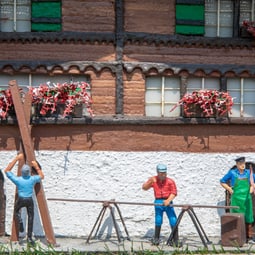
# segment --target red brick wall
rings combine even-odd
[[[1,43],[0,54],[1,60],[39,60],[43,61],[48,60],[48,61],[61,60],[66,62],[69,61],[115,61],[115,49],[113,45],[98,45],[75,43],[63,43],[53,42],[51,43]]]
[[[140,69],[136,69],[131,73],[125,73],[123,77],[124,95],[124,114],[127,115],[139,115],[143,116],[145,113],[145,78]]]
[[[101,32],[114,32],[115,28],[115,15],[114,0],[85,0],[87,1],[81,0],[62,0],[62,15],[63,17],[62,22],[62,26],[63,31],[67,31],[94,32],[94,31]]]
[[[156,0],[127,0],[129,1],[124,1],[125,5],[125,31],[132,32],[160,33],[163,34],[174,34],[175,14],[175,1]]]
[[[179,47],[178,45],[173,46],[155,45],[149,45],[151,46],[137,44],[137,45],[131,44],[133,45],[126,45],[124,49],[124,55],[123,60],[126,61],[149,62],[170,63],[177,63],[200,64],[236,64],[241,65],[254,64],[255,55],[255,51],[252,49],[243,48],[243,49],[236,47],[235,49],[227,48],[229,49],[221,48],[204,48],[193,46],[194,47],[188,46]]]
[[[36,125],[32,127],[32,134],[34,146],[36,150],[82,150],[86,151],[90,150],[121,151],[168,151],[191,152],[222,152],[226,153],[231,152],[248,152],[255,151],[255,144],[254,140],[255,134],[255,130],[253,125],[204,125],[183,125],[122,125],[92,125],[86,124],[78,125],[67,124],[63,125]],[[19,148],[20,142],[18,127],[0,125],[0,150],[15,150]]]
[[[86,73],[90,75],[91,81],[92,91],[93,107],[93,111],[95,115],[114,115],[115,113],[115,99],[116,95],[115,78],[114,74],[108,69],[105,69],[100,72],[96,73],[92,71]]]

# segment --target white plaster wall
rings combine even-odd
[[[237,154],[204,154],[169,152],[114,152],[98,151],[94,152],[66,151],[40,151],[35,153],[45,173],[43,184],[46,198],[67,198],[74,199],[107,200],[113,199],[124,202],[132,202],[153,203],[153,190],[143,191],[140,187],[149,177],[156,174],[156,164],[161,163],[168,165],[168,176],[175,180],[178,188],[178,195],[175,199],[174,204],[215,205],[224,205],[225,193],[218,180],[235,164],[234,159],[239,156],[245,156],[248,161],[255,159],[255,153]],[[54,230],[56,236],[72,236],[77,237],[89,235],[102,207],[102,203],[84,203],[47,201]],[[130,236],[152,236],[154,229],[154,207],[150,206],[125,205],[121,204],[120,209]],[[220,236],[220,215],[224,214],[224,209],[209,209],[193,208],[208,236]],[[6,177],[5,182],[5,192],[7,197],[6,216],[6,231],[10,235],[14,200],[15,187]],[[185,213],[180,225],[180,235],[198,235],[189,215]],[[98,233],[104,235],[115,234],[108,208]],[[0,152],[2,171],[17,153],[16,152]],[[35,213],[34,235],[44,236],[44,232],[40,222],[38,208]],[[169,225],[165,215],[162,230],[162,235],[169,236]],[[116,210],[115,211],[121,233],[125,237],[126,235]],[[176,214],[180,213],[181,208],[176,208]],[[13,170],[16,174],[17,166]]]

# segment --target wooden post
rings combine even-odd
[[[27,120],[26,115],[20,95],[19,89],[16,80],[11,80],[13,81],[9,81],[9,85],[11,92],[15,110],[19,128],[23,145],[24,151],[26,158],[27,164],[31,166],[31,161],[35,160],[34,148],[33,148],[30,129],[29,125],[29,121]],[[39,209],[43,226],[48,243],[52,244],[56,244],[56,242],[49,213],[47,202],[45,196],[42,182],[35,184],[35,191]]]

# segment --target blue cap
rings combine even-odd
[[[163,164],[158,164],[156,168],[157,172],[163,172],[161,173],[167,172],[167,166]]]
[[[22,176],[25,177],[30,175],[30,166],[25,164],[24,164],[21,169]]]

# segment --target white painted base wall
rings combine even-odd
[[[142,184],[151,176],[156,174],[156,165],[161,162],[168,165],[168,176],[175,180],[178,188],[178,195],[173,203],[178,204],[211,205],[224,205],[225,193],[218,180],[235,164],[234,159],[239,156],[245,156],[247,160],[252,161],[255,157],[255,153],[227,154],[213,154],[205,153],[201,154],[170,152],[114,152],[98,151],[94,152],[74,151],[38,151],[35,156],[42,166],[45,176],[43,183],[46,198],[67,198],[74,199],[107,200],[114,199],[118,201],[152,203],[154,199],[153,190],[145,191],[141,189]],[[84,203],[48,201],[48,206],[53,227],[56,236],[71,236],[75,237],[88,236],[102,208],[102,203]],[[130,236],[152,236],[154,232],[154,206],[119,205],[123,217]],[[208,236],[220,236],[220,215],[224,214],[224,209],[209,209],[193,208]],[[5,192],[7,197],[6,214],[6,232],[10,235],[13,212],[15,186],[5,177]],[[198,235],[189,215],[185,213],[180,225],[180,235]],[[98,234],[116,236],[108,208]],[[16,154],[16,150],[11,152],[0,152],[2,171]],[[45,236],[40,220],[37,207],[35,213],[34,234],[38,236]],[[167,219],[165,215],[161,234],[168,237],[170,229]],[[126,237],[121,221],[118,220],[118,225],[123,236]],[[180,213],[181,208],[176,208],[176,214]],[[17,165],[12,170],[17,173]],[[119,219],[116,209],[116,218]],[[23,215],[25,220],[25,211]]]

